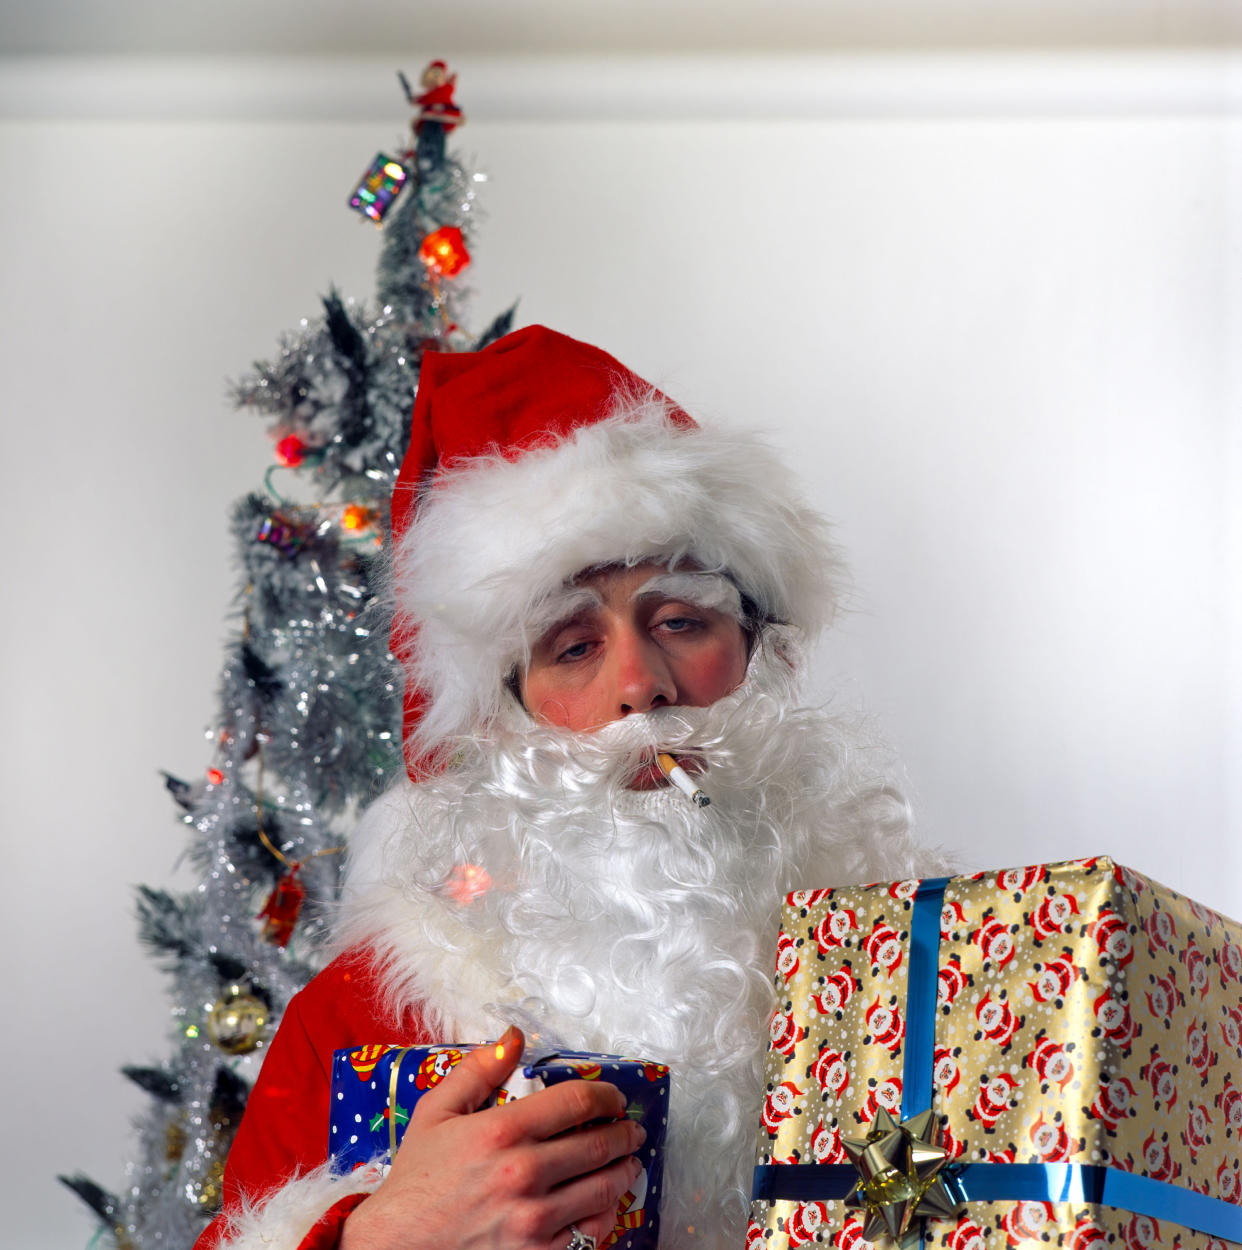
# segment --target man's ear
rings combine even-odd
[[[504,679],[503,684],[518,704],[529,714],[529,710],[525,704],[522,692],[519,666],[514,664]]]
[[[744,592],[739,589],[742,614],[741,626],[746,637],[746,657],[749,662],[767,621],[760,616],[757,604]]]

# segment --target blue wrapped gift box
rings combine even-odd
[[[336,1169],[342,1173],[373,1162],[388,1166],[419,1098],[446,1076],[472,1045],[403,1046],[372,1044],[334,1052],[332,1070],[329,1152]],[[491,1102],[501,1104],[567,1080],[605,1080],[617,1086],[627,1097],[627,1115],[641,1122],[648,1136],[636,1154],[643,1169],[631,1192],[623,1198],[611,1240],[602,1243],[600,1250],[656,1250],[659,1229],[658,1210],[663,1168],[663,1145],[667,1124],[670,1079],[668,1067],[648,1061],[581,1052],[561,1051],[537,1055],[518,1069]]]

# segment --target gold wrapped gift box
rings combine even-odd
[[[1242,1243],[1242,927],[1130,870],[1101,857],[924,883],[914,881],[793,893],[786,901],[776,960],[777,1009],[772,1018],[754,1192],[752,1208],[747,1250],[792,1250],[811,1243],[849,1250],[896,1242],[957,1250],[1046,1245],[1162,1250]]]

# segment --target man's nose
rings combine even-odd
[[[677,700],[676,684],[666,656],[643,629],[627,628],[619,631],[613,641],[615,717],[623,717],[635,712],[645,712],[658,707],[674,704]]]

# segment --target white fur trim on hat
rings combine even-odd
[[[610,418],[579,429],[562,443],[526,450],[514,460],[499,454],[465,461],[440,474],[423,499],[395,554],[396,607],[417,627],[417,640],[407,663],[407,678],[430,697],[411,746],[416,755],[488,727],[508,699],[504,678],[527,653],[530,625],[541,602],[582,570],[606,564],[685,563],[728,573],[754,605],[760,619],[788,622],[812,637],[830,618],[842,569],[823,518],[798,498],[789,472],[763,442],[748,433],[677,425],[669,419],[667,402],[647,396],[620,399]]]

